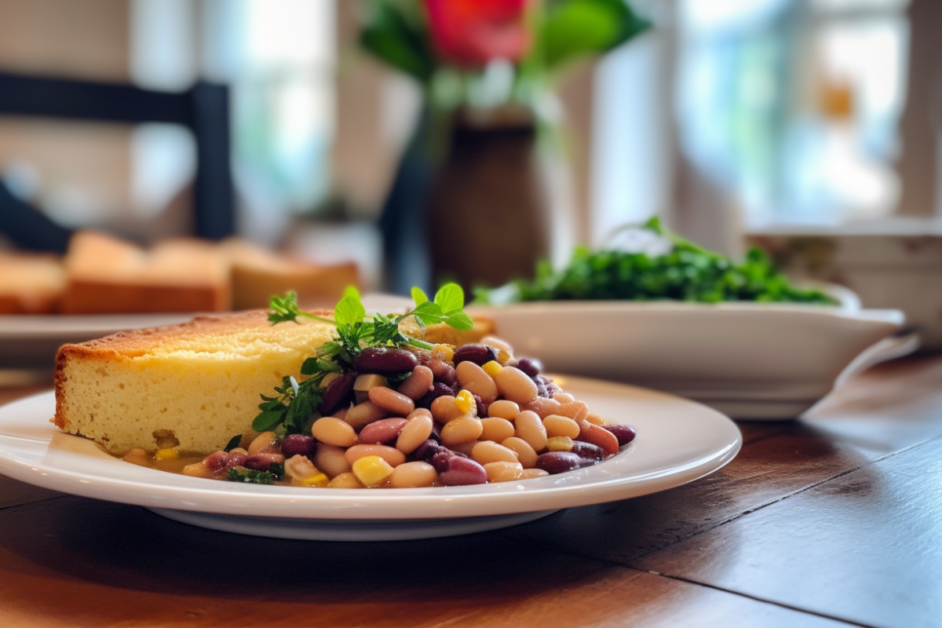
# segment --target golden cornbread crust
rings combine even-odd
[[[84,343],[64,345],[57,354],[55,374],[56,412],[53,422],[63,431],[91,438],[118,456],[135,447],[155,449],[155,431],[170,431],[178,439],[180,452],[208,452],[223,448],[231,437],[248,430],[257,412],[261,394],[270,394],[286,375],[300,376],[300,364],[333,335],[334,325],[313,321],[269,325],[265,310],[235,314],[201,316],[183,324],[124,332]],[[318,316],[331,316],[331,311],[311,311]]]

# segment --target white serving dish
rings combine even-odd
[[[743,303],[704,304],[669,302],[539,302],[473,309],[494,319],[497,333],[513,345],[518,356],[533,356],[541,359],[546,370],[619,381],[660,390],[696,400],[737,419],[777,420],[795,418],[829,393],[844,374],[914,350],[919,343],[913,336],[893,337],[902,329],[904,314],[896,310],[862,310],[852,292],[837,290],[843,305],[834,307],[787,304]]]
[[[533,520],[559,509],[626,499],[673,488],[712,473],[733,459],[742,445],[740,431],[728,418],[702,405],[654,391],[572,377],[568,378],[566,389],[587,402],[594,411],[615,422],[632,424],[638,435],[634,442],[613,458],[592,467],[539,479],[475,486],[377,490],[327,489],[248,485],[188,477],[132,465],[109,455],[88,439],[61,433],[49,421],[55,402],[52,392],[30,397],[0,408],[0,473],[42,487],[88,497],[147,507],[166,517],[217,530],[283,538],[327,540],[392,540],[426,538],[484,531]]]

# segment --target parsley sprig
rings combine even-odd
[[[300,373],[307,377],[299,382],[294,376],[284,376],[281,386],[275,388],[276,396],[261,395],[263,402],[258,406],[261,413],[253,420],[252,429],[259,432],[275,430],[290,434],[307,432],[319,415],[317,411],[327,387],[322,384],[328,375],[352,368],[355,360],[364,349],[370,347],[397,347],[407,345],[430,350],[433,344],[403,334],[399,325],[411,316],[421,328],[433,324],[444,323],[459,330],[473,329],[473,320],[464,311],[464,292],[458,284],[450,283],[441,287],[431,301],[420,288],[413,288],[412,293],[415,307],[402,315],[377,313],[368,318],[359,293],[353,286],[347,288],[334,310],[332,319],[308,313],[299,308],[296,294],[290,292],[283,297],[275,296],[271,298],[268,319],[273,325],[286,322],[299,323],[298,318],[307,318],[336,325],[334,339],[318,348],[315,355],[305,360]]]

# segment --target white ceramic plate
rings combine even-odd
[[[131,315],[52,315],[45,316],[13,315],[0,315],[0,368],[13,369],[43,369],[51,373],[57,349],[63,344],[86,341],[129,329],[158,326],[179,323],[192,319],[195,314],[137,314]]]
[[[0,408],[0,473],[42,487],[88,497],[148,507],[168,517],[209,528],[271,537],[328,540],[398,540],[452,535],[488,530],[534,519],[559,509],[626,499],[672,488],[712,473],[732,460],[742,445],[739,430],[728,418],[702,405],[657,392],[622,385],[567,377],[566,388],[611,422],[628,423],[639,433],[634,443],[613,458],[593,467],[544,478],[518,482],[461,487],[379,490],[309,489],[238,484],[188,477],[135,466],[112,457],[86,439],[60,433],[49,421],[55,409],[51,391]]]
[[[776,420],[796,418],[831,391],[843,374],[913,351],[919,342],[915,337],[893,338],[905,322],[903,313],[896,310],[862,310],[854,294],[844,290],[842,307],[781,304],[745,303],[704,304],[665,302],[566,302],[524,303],[501,308],[476,308],[472,311],[492,317],[498,334],[513,345],[518,355],[539,357],[547,370],[626,382],[664,391],[704,403],[734,418]]]

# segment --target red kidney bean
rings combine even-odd
[[[475,400],[477,412],[477,417],[487,417],[487,406],[479,395],[475,394],[472,394],[473,399]]]
[[[536,468],[544,470],[551,474],[557,474],[581,468],[595,464],[595,460],[587,460],[572,452],[550,452],[539,455],[536,462]]]
[[[490,361],[496,361],[498,358],[498,351],[492,347],[480,344],[471,343],[461,346],[454,351],[453,362],[455,366],[464,361],[471,361],[481,366]]]
[[[450,385],[454,384],[456,380],[456,371],[454,367],[437,357],[432,359],[428,366],[432,370],[435,381]]]
[[[601,460],[605,458],[607,454],[601,447],[584,441],[574,440],[572,449],[570,451],[584,459],[589,460]]]
[[[352,372],[336,378],[328,384],[322,398],[322,402],[318,408],[322,416],[333,414],[339,408],[347,402],[349,395],[353,388],[358,373]]]
[[[422,399],[431,389],[434,381],[434,375],[432,371],[429,367],[420,365],[415,368],[412,373],[398,388],[398,392],[406,396],[414,401]]]
[[[419,407],[430,408],[433,401],[442,396],[454,396],[458,393],[452,389],[452,387],[441,382],[435,382],[433,385],[431,390],[416,404]]]
[[[636,433],[634,429],[627,425],[615,424],[617,425],[605,425],[599,426],[614,434],[617,439],[619,447],[625,446],[634,440]]]
[[[562,392],[561,388],[555,384],[553,379],[544,375],[539,375],[535,378],[539,386],[540,382],[546,387],[549,397],[551,398],[557,393]]]
[[[520,358],[517,363],[516,367],[532,378],[536,378],[539,374],[542,368],[542,365],[539,360],[531,358]]]
[[[406,424],[407,420],[403,418],[389,418],[376,421],[365,426],[359,434],[359,443],[364,444],[377,444],[386,443],[397,438],[398,434]]]
[[[311,458],[315,454],[316,448],[316,440],[311,436],[300,434],[292,434],[285,437],[282,442],[282,452],[286,458],[290,458],[296,455],[299,455]]]
[[[363,350],[354,362],[354,368],[362,373],[393,374],[412,370],[419,365],[419,361],[413,353],[402,349],[382,347],[370,347]]]
[[[248,456],[245,461],[243,466],[246,468],[259,471],[268,471],[271,464],[276,463],[283,463],[285,459],[284,455],[276,454],[256,454],[258,455]]]
[[[449,467],[449,460],[454,456],[454,452],[443,447],[435,451],[433,455],[426,459],[439,473],[448,469]]]
[[[413,452],[412,457],[417,460],[430,460],[434,455],[446,449],[440,444],[440,442],[430,438],[423,443]]]
[[[203,459],[202,463],[208,469],[214,473],[220,471],[228,466],[227,464],[230,457],[230,454],[224,451],[216,451]]]
[[[453,456],[447,459],[446,468],[444,471],[439,471],[439,479],[441,483],[447,486],[453,486],[483,484],[487,482],[487,473],[483,466],[476,462],[470,459],[457,456]]]
[[[240,466],[244,466],[247,459],[247,456],[244,454],[229,454],[228,461],[227,459],[226,466],[229,468]]]

